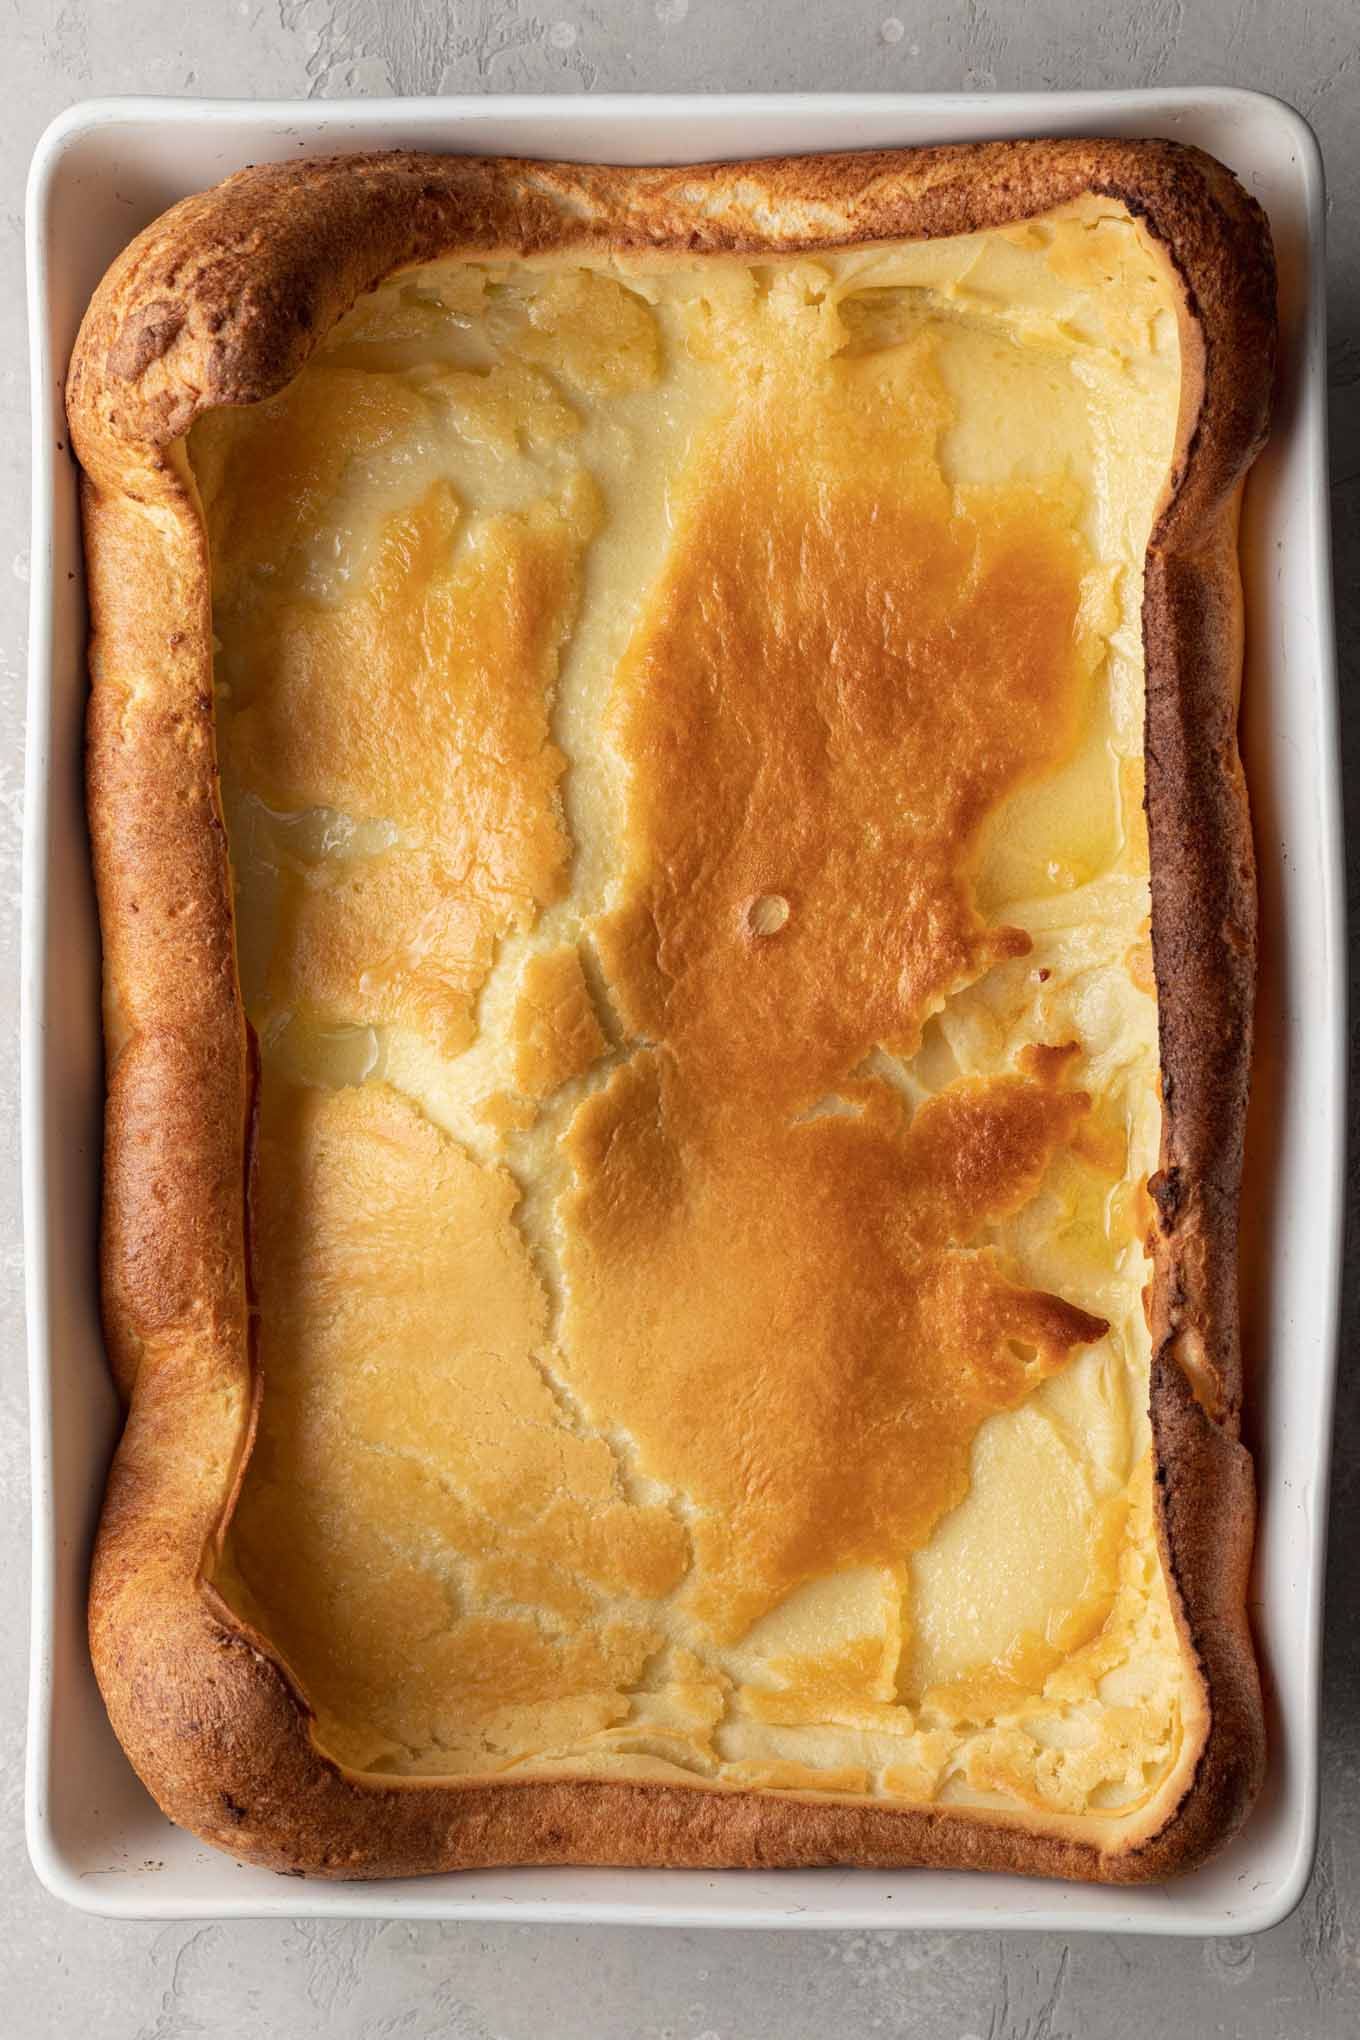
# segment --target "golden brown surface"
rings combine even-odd
[[[1230,1054],[1207,1085],[1182,1039],[1191,1144],[1218,1126],[1213,1181],[1177,1166],[1176,1113],[1165,1126],[1161,1210],[1204,1247],[1159,1268],[1153,1426],[1160,1524],[1181,1520],[1168,1601],[1136,1420],[1089,1500],[1030,1529],[1032,1550],[1085,1554],[1047,1630],[960,1654],[949,1616],[978,1553],[977,1506],[1078,1412],[1086,1454],[1094,1383],[1146,1365],[1122,1300],[1146,1217],[1133,1196],[1152,1118],[1127,1119],[1142,1049],[1112,1078],[1110,1023],[1068,1020],[1073,973],[1151,1011],[1134,754],[1092,774],[1128,590],[1101,570],[1142,546],[1174,432],[1119,535],[1084,507],[1081,461],[971,474],[994,420],[971,447],[951,349],[881,283],[847,294],[799,268],[773,272],[796,346],[686,444],[666,495],[670,537],[621,640],[590,632],[617,506],[594,415],[667,385],[669,331],[636,283],[586,269],[537,279],[510,359],[415,375],[433,323],[422,289],[389,291],[334,336],[334,361],[236,425],[210,416],[193,441],[213,542],[237,872],[263,903],[242,921],[242,972],[266,1050],[253,1230],[268,1392],[220,1587],[281,1646],[317,1710],[321,1747],[366,1770],[566,1769],[568,1782],[488,1788],[345,1786],[291,1852],[334,1871],[510,1859],[995,1861],[1083,1874],[1150,1875],[1221,1837],[1258,1759],[1239,1596],[1249,1537],[1230,1434],[1177,1390],[1173,1350],[1216,1416],[1236,1408],[1227,1228],[1203,1229],[1201,1191],[1222,1200],[1240,1130]],[[265,1855],[312,1758],[247,1665],[208,1646],[237,1701],[161,1765],[161,1793],[182,1808],[228,1769],[234,1844]],[[220,1476],[168,1493],[146,1450],[166,1403],[138,1391],[95,1593],[96,1650],[119,1724],[130,1636],[101,1626],[129,1590],[205,1639],[226,1612],[210,1593],[197,1615],[127,1542],[153,1491],[190,1545]],[[305,551],[308,534],[384,493],[347,487],[356,456],[411,447],[436,406],[489,458],[557,463],[555,486],[532,502],[467,502],[441,480],[337,536],[338,580]],[[586,654],[618,671],[603,732],[627,771],[611,793],[559,754]],[[1181,339],[1181,446],[1200,445],[1210,413],[1203,263],[1197,322],[1143,240]],[[1139,236],[1110,209],[1078,245],[1057,234],[1047,267],[1077,288]],[[1023,916],[1002,912],[1045,840],[1040,786],[1063,848]],[[1235,640],[1228,626],[1181,661],[1230,702]],[[1185,1470],[1222,1462],[1213,1566]],[[1080,1237],[1091,1182],[1111,1186],[1096,1257],[1043,1246]],[[871,1621],[816,1598],[881,1569]],[[1167,1047],[1156,846],[1162,789],[1151,779],[1154,941]],[[944,244],[927,291],[967,300]],[[348,376],[369,384],[339,413],[315,388]],[[588,1772],[693,1783],[587,1786]],[[1107,331],[1096,339],[1128,360],[1148,341]],[[102,500],[90,501],[96,621]],[[232,1310],[223,1290],[213,1351],[230,1351]],[[279,488],[300,516],[250,517]],[[1152,662],[1150,714],[1177,679]],[[115,963],[110,1042],[127,1021]],[[1222,883],[1223,841],[1194,852]],[[1097,927],[1118,956],[1076,955]],[[1064,1729],[1034,1740],[1036,1702]],[[1040,166],[1013,151],[1018,191]],[[263,1744],[278,1768],[261,1804]]]
[[[1131,1496],[1146,1472],[1145,1179],[1156,1161],[1155,1008],[1139,938],[1147,916],[1137,570],[1174,441],[1179,359],[1166,277],[1129,220],[1092,201],[1008,231],[760,267],[711,259],[695,271],[440,263],[393,277],[339,325],[287,393],[254,411],[209,413],[190,440],[218,572],[219,706],[250,1015],[260,1034],[266,1128],[287,1086],[384,1082],[448,1134],[465,1195],[459,1209],[388,1173],[388,1119],[335,1110],[314,1167],[299,1179],[272,1133],[260,1146],[253,1236],[267,1396],[218,1585],[280,1648],[317,1709],[320,1745],[357,1768],[421,1773],[586,1769],[1127,1817],[1191,1754],[1169,1615],[1154,1591],[1095,1673],[1080,1654],[1113,1618],[1121,1566],[1152,1529]],[[502,708],[476,673],[507,654],[515,690],[553,733],[565,844],[563,883],[467,962],[459,940],[535,844],[540,806],[520,794]],[[488,537],[546,527],[583,502],[580,590],[543,606],[556,627],[551,657],[519,656]],[[428,617],[457,547],[482,656],[458,660]],[[281,449],[304,424],[311,455],[286,454],[312,518],[281,551],[271,504]],[[388,988],[457,974],[472,996],[460,1035]],[[397,393],[364,411],[397,422],[355,445],[345,400],[357,370]],[[510,1211],[501,1248],[469,1263],[444,1241],[480,1236],[470,1199]],[[484,1293],[537,1304],[469,1324],[457,1298],[480,1264]],[[408,1326],[390,1286],[455,1289]],[[450,781],[441,722],[481,771]],[[437,852],[455,787],[460,856]]]

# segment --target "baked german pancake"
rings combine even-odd
[[[91,593],[89,808],[103,932],[108,1069],[103,1248],[106,1339],[128,1410],[94,1556],[91,1651],[116,1731],[169,1817],[247,1860],[343,1878],[509,1863],[960,1865],[1134,1882],[1203,1861],[1245,1818],[1265,1764],[1262,1708],[1245,1608],[1254,1490],[1240,1431],[1236,1237],[1254,986],[1255,884],[1236,726],[1241,649],[1237,503],[1269,414],[1275,290],[1265,221],[1221,165],[1177,144],[1031,142],[655,171],[391,155],[261,167],[173,209],[115,263],[86,316],[68,381]]]

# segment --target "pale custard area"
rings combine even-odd
[[[1160,1117],[1142,781],[1141,561],[1173,455],[1180,358],[1166,275],[1140,228],[1110,204],[1089,201],[1007,231],[774,260],[572,257],[444,262],[397,275],[357,306],[281,396],[201,421],[190,446],[213,549],[220,755],[238,895],[241,978],[264,1069],[252,1223],[264,1390],[261,1423],[217,1585],[283,1654],[315,1708],[321,1747],[354,1769],[391,1773],[606,1773],[1117,1817],[1144,1802],[1180,1754],[1187,1692],[1150,1518],[1144,1244]]]

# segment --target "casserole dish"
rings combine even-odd
[[[621,150],[616,147],[602,147],[598,138],[584,149],[577,149],[576,153],[591,153],[591,155],[616,155],[627,152]],[[506,147],[517,147],[528,153],[546,153],[546,145],[535,139],[523,139],[512,145],[506,142]],[[678,148],[666,152],[672,155],[679,153],[689,153],[689,155],[698,155],[706,152],[699,149],[691,149],[691,151],[682,151]],[[796,147],[816,147],[823,140],[818,137],[818,141],[799,141]],[[334,147],[339,138],[332,136],[328,142],[328,147]],[[1272,1259],[1274,1265],[1278,1265],[1278,1250]],[[903,135],[902,139],[916,139],[916,135]],[[1252,784],[1256,793],[1256,775],[1252,775]],[[1248,562],[1248,582],[1252,576],[1252,570]],[[750,150],[750,143],[744,143],[745,148]],[[771,143],[771,147],[777,147],[778,143]],[[479,145],[485,145],[484,141],[479,141]],[[1250,687],[1250,677],[1248,677],[1248,687]],[[856,137],[856,139],[865,139],[865,137]],[[888,1903],[893,1903],[893,1899],[889,1899]],[[559,151],[559,153],[567,153],[567,151]],[[1276,1187],[1278,1187],[1278,1179],[1276,1179]],[[1293,926],[1293,919],[1290,924]]]

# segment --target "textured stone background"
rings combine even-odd
[[[1343,1323],[1343,1381],[1333,1516],[1320,1860],[1298,1915],[1266,1936],[1206,1943],[912,1934],[731,1935],[597,1929],[260,1923],[163,1927],[88,1920],[67,1912],[38,1888],[24,1854],[21,1807],[27,1532],[15,1041],[8,1025],[0,1038],[0,1350],[0,2025],[21,2040],[186,2040],[238,2032],[252,2040],[529,2040],[762,2040],[917,2040],[1131,2040],[1149,2034],[1326,2040],[1360,2031],[1360,1611],[1353,1562],[1360,1535],[1360,1376],[1346,1368],[1360,1305],[1360,1262],[1353,1255]],[[49,117],[78,97],[115,92],[252,96],[709,89],[978,89],[1233,82],[1275,92],[1300,108],[1320,132],[1330,179],[1333,467],[1347,762],[1360,767],[1360,735],[1348,705],[1360,668],[1360,55],[1353,0],[1138,0],[1128,9],[1074,0],[967,0],[952,9],[918,0],[265,0],[0,0],[5,115],[0,128],[0,966],[8,1013],[16,986],[27,517],[27,430],[20,193],[31,148]]]

